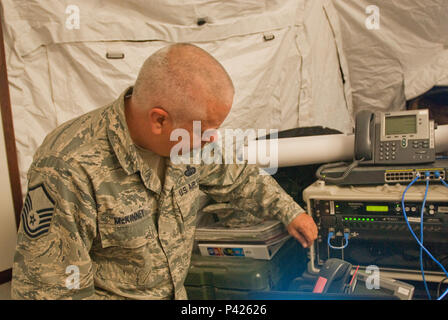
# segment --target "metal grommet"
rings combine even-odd
[[[265,41],[270,41],[275,39],[275,38],[274,34],[265,34],[264,33],[263,38]]]
[[[197,23],[198,26],[201,26],[207,23],[207,19],[205,18],[198,18]]]
[[[124,53],[120,52],[107,52],[106,54],[106,58],[109,59],[124,59],[125,55]]]

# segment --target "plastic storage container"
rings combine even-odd
[[[287,290],[292,280],[302,274],[306,268],[307,259],[305,250],[302,247],[295,239],[289,239],[282,247],[271,260],[259,260],[247,258],[231,257],[210,257],[197,255],[193,255],[192,258],[189,272],[185,281],[185,286],[189,299],[194,300],[211,300],[215,299],[222,300],[242,300],[246,299],[249,292],[254,291]]]

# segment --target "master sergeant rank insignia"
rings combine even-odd
[[[39,185],[29,188],[21,215],[23,227],[25,234],[32,239],[36,239],[48,233],[51,225],[51,222],[54,211],[54,201],[49,194],[43,184],[39,184]]]

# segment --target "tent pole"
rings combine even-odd
[[[9,89],[5,51],[3,33],[3,19],[1,19],[0,24],[0,106],[5,143],[7,162],[9,173],[11,191],[15,216],[16,229],[18,229],[20,221],[20,213],[23,205],[23,201],[21,188],[20,177],[14,131]],[[8,269],[0,272],[0,284],[9,282],[12,278],[12,269]]]
[[[16,226],[17,230],[20,222],[20,214],[23,204],[23,200],[21,188],[20,177],[14,131],[10,97],[6,61],[4,43],[2,22],[0,24],[0,101],[2,121],[4,133],[6,152],[8,166],[9,172],[13,203],[15,215]]]

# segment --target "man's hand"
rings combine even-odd
[[[289,233],[301,243],[304,248],[307,248],[312,245],[314,240],[317,239],[318,232],[317,227],[313,219],[307,214],[303,213],[297,217],[288,225],[287,229]]]

